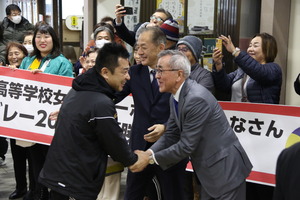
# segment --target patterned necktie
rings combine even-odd
[[[175,108],[177,116],[178,116],[178,102],[173,98]]]
[[[153,78],[151,83],[153,98],[156,94],[158,89],[158,85],[157,80],[155,77],[156,73],[155,70],[151,70],[150,72],[152,76],[152,77]]]

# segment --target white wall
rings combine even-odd
[[[119,1],[121,0],[97,0],[96,5],[93,5],[93,1],[88,0],[84,0],[84,35],[89,37],[84,37],[84,47],[85,47],[90,39],[90,35],[92,34],[93,26],[96,25],[92,23],[93,19],[93,17],[96,13],[93,13],[93,6],[97,6],[97,21],[96,23],[98,23],[102,17],[106,16],[110,16],[114,18],[115,18],[115,13],[114,15],[115,9],[115,5],[121,2]]]
[[[6,16],[5,7],[6,9],[6,2],[3,0],[1,0],[0,3],[0,21],[2,21]]]
[[[98,23],[101,19],[102,18],[106,16],[111,16],[109,17],[115,18],[115,5],[119,4],[120,2],[120,0],[97,0],[97,21]]]
[[[297,76],[300,72],[300,39],[299,35],[300,29],[299,23],[300,19],[300,1],[298,0],[292,0],[291,2],[290,25],[289,34],[288,55],[287,69],[286,90],[286,104],[289,105],[296,105],[300,106],[300,96],[295,93],[293,83]]]
[[[62,3],[62,19],[66,19],[67,16],[72,15],[83,15],[83,11],[84,1],[82,0],[63,0]]]

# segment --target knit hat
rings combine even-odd
[[[191,36],[189,35],[180,39],[177,44],[176,47],[181,44],[185,44],[192,52],[195,58],[198,63],[199,58],[200,59],[202,51],[202,40],[199,38],[195,36]]]
[[[165,21],[160,27],[161,30],[165,33],[167,40],[169,40],[177,42],[179,39],[179,29],[178,22],[172,19],[169,19]]]

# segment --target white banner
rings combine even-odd
[[[59,109],[64,97],[68,93],[73,79],[71,78],[46,74],[42,73],[33,75],[30,71],[20,70],[13,71],[5,67],[0,67],[0,135],[5,137],[14,138],[46,144],[50,144],[54,133],[54,122],[48,119],[50,113]],[[223,109],[231,126],[235,132],[248,155],[253,165],[253,169],[247,180],[268,185],[275,185],[275,169],[278,155],[287,145],[300,141],[300,107],[264,104],[225,102],[219,102]],[[128,140],[130,136],[134,110],[134,106],[132,97],[128,96],[123,101],[116,105],[119,124]],[[192,170],[190,163],[186,169]]]
[[[51,142],[54,130],[54,122],[48,119],[50,113],[59,109],[63,99],[69,91],[73,78],[64,77],[42,73],[34,74],[26,70],[17,70],[13,71],[6,67],[0,67],[0,113],[1,118],[0,123],[0,135],[15,138],[47,144]]]

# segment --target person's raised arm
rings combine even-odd
[[[123,13],[127,12],[124,10],[124,6],[120,5],[122,4],[118,4],[114,7],[116,8],[115,10],[116,20],[116,24],[119,25],[122,23],[122,17],[126,16],[127,15]]]

